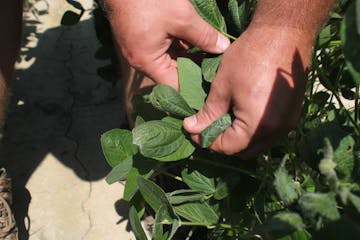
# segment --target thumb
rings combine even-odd
[[[180,24],[174,28],[174,32],[169,32],[173,36],[186,41],[191,44],[207,52],[219,54],[224,52],[230,45],[230,40],[222,34],[200,17],[194,9],[192,9],[194,15],[189,19],[185,19],[186,24]]]
[[[193,135],[193,140],[198,143],[199,143],[198,135],[207,127],[213,122],[219,118],[223,115],[228,112],[230,104],[230,96],[224,87],[218,85],[220,84],[215,84],[215,79],[213,83],[208,97],[202,109],[198,113],[194,115],[184,119],[183,125],[186,131]]]
[[[228,113],[231,102],[231,94],[229,89],[223,86],[227,84],[218,84],[221,82],[214,79],[208,98],[203,108],[196,114],[184,119],[183,124],[184,129],[190,133],[194,142],[201,145],[201,132],[212,123],[226,113]],[[221,134],[217,138],[209,148],[215,151],[230,155],[239,152],[247,147],[250,141],[250,135],[244,130],[244,120],[236,119],[232,122],[232,126],[227,129]]]

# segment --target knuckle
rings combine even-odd
[[[138,54],[135,52],[129,51],[124,54],[124,55],[127,60],[131,66],[138,70],[143,70],[144,66],[143,58]]]
[[[211,91],[216,92],[218,92],[220,89],[222,83],[220,83],[222,82],[217,79],[219,78],[215,78],[211,84]]]
[[[218,114],[216,114],[215,108],[210,106],[207,104],[205,104],[203,108],[199,111],[201,118],[202,119],[206,122],[212,123],[213,121],[217,119]]]
[[[184,4],[181,11],[176,10],[178,11],[173,12],[172,17],[173,20],[175,20],[179,29],[179,30],[184,31],[191,27],[191,21],[188,21],[194,18],[194,14],[196,14],[196,13],[192,5],[190,4]]]
[[[206,24],[205,24],[204,28],[200,34],[198,39],[196,43],[198,47],[199,46],[200,46],[204,48],[208,48],[211,47],[212,43],[212,37],[214,34],[214,30],[210,25]]]
[[[176,13],[177,17],[185,22],[189,22],[189,18],[190,20],[196,13],[194,8],[193,5],[186,1],[185,5],[183,2],[182,6],[182,10],[180,11],[176,11]]]

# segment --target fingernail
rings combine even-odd
[[[218,33],[218,37],[217,41],[216,46],[219,51],[223,52],[228,48],[230,44],[230,40],[224,36],[220,33]]]
[[[188,117],[184,119],[184,125],[186,125],[186,127],[191,128],[193,128],[197,123],[197,119],[195,115]]]

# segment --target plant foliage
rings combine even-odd
[[[183,118],[194,114],[203,104],[222,57],[206,54],[200,66],[188,58],[178,58],[178,66],[180,81],[180,93],[165,85],[156,86],[150,94],[139,99],[152,105],[157,120],[145,121],[148,117],[144,114],[138,116],[135,127],[132,131],[115,129],[103,134],[101,141],[105,157],[113,169],[107,178],[108,184],[126,179],[124,199],[130,202],[130,222],[137,239],[147,239],[140,222],[145,210],[144,202],[155,212],[155,220],[151,235],[153,240],[170,239],[177,234],[181,234],[180,239],[296,239],[300,240],[315,239],[333,239],[343,235],[348,239],[356,239],[360,233],[360,133],[359,122],[360,48],[360,0],[348,1],[339,1],[330,19],[318,37],[313,58],[313,68],[308,77],[308,84],[302,114],[298,127],[283,139],[281,143],[254,159],[242,162],[235,156],[227,156],[211,152],[193,144],[182,127]],[[226,34],[241,34],[249,22],[254,1],[221,1],[221,6],[214,0],[191,0],[199,14],[216,28]],[[231,117],[228,113],[216,121],[201,134],[203,147],[209,147],[217,136],[231,125]]]

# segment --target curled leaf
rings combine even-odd
[[[202,131],[201,136],[201,146],[205,148],[210,146],[221,133],[225,131],[228,127],[230,127],[232,123],[231,118],[229,114],[225,114],[215,121],[209,126],[204,130]]]
[[[188,157],[192,154],[195,149],[190,142],[185,137],[180,126],[169,121],[163,121],[155,120],[153,121],[149,121],[142,124],[133,129],[133,140],[135,144],[139,146],[140,151],[143,156],[155,159],[161,161],[175,161],[183,159]]]
[[[157,109],[163,111],[168,112],[171,114],[182,117],[187,117],[192,115],[196,112],[190,107],[182,96],[173,88],[169,86],[165,85],[157,85],[153,90],[149,97],[149,99],[152,105]]]

